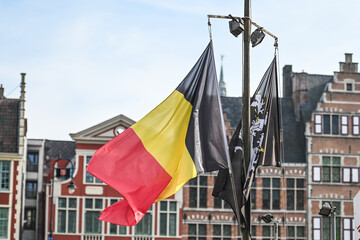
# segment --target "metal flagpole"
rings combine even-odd
[[[244,18],[227,15],[229,16],[215,15],[207,15],[208,19],[209,33],[210,39],[212,39],[210,18],[231,19],[235,19],[244,22],[243,41],[243,67],[242,98],[242,137],[244,146],[243,147],[243,170],[242,174],[246,177],[251,155],[250,121],[250,52],[251,30],[251,24],[260,29],[265,33],[275,39],[275,43],[274,46],[277,47],[278,38],[273,34],[267,30],[251,20],[251,0],[244,0]],[[248,229],[251,229],[251,219],[250,220],[247,228],[242,224],[239,223],[239,228],[241,228],[242,238],[244,240],[251,240],[250,233]],[[233,190],[236,211],[241,214],[241,207],[243,206],[238,206],[237,202],[237,198],[235,188],[232,169],[230,172],[230,177]],[[248,209],[251,218],[251,208]],[[242,186],[244,186],[245,182],[241,182]],[[251,201],[249,197],[248,201]]]
[[[251,30],[250,7],[250,0],[244,0],[244,23],[243,46],[243,71],[242,94],[242,121],[243,123],[242,128],[242,132],[244,147],[244,152],[243,150],[244,158],[244,168],[243,170],[245,174],[244,176],[246,177],[246,175],[250,160],[250,149],[251,145],[250,140],[250,38]],[[250,220],[248,228],[242,227],[242,240],[251,240],[250,235],[248,229],[251,229],[251,220]],[[251,209],[247,209],[249,212]],[[249,215],[251,216],[251,211]],[[241,184],[244,186],[244,183]]]

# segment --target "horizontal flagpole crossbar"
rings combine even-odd
[[[242,19],[242,20],[245,18],[229,15],[226,16],[222,15],[213,15],[209,14],[206,16],[210,19],[211,18],[230,19],[235,19],[239,20]],[[278,37],[272,33],[267,30],[263,27],[254,22],[250,20],[251,24],[258,28],[259,28],[268,35],[272,37],[277,41],[278,39]]]

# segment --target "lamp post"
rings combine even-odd
[[[336,208],[337,207],[333,206],[327,202],[325,202],[321,209],[320,208],[319,214],[323,216],[328,217],[330,214],[331,216],[331,240],[335,240],[336,229],[335,222]]]
[[[276,219],[270,214],[265,214],[267,215],[261,216],[261,219],[266,223],[268,223],[273,222],[274,224],[274,240],[278,240],[278,222],[280,222]]]
[[[74,167],[73,163],[70,159],[64,158],[57,158],[53,164],[52,169],[52,175],[51,194],[51,202],[50,221],[50,231],[49,235],[48,240],[53,240],[53,201],[54,189],[55,171],[55,164],[59,161],[64,160],[71,164],[71,166],[70,171],[71,169],[70,176],[71,180],[68,186],[66,187],[70,190],[68,191],[76,189],[76,186],[74,182],[73,181],[73,173]]]
[[[250,42],[252,43],[252,47],[254,47],[261,43],[265,36],[265,33],[275,39],[275,43],[274,46],[277,47],[278,38],[273,34],[256,23],[251,20],[251,0],[244,0],[244,17],[235,17],[230,14],[228,16],[214,15],[208,15],[208,22],[210,39],[212,39],[210,18],[231,19],[229,26],[230,33],[237,37],[243,32],[243,67],[242,90],[242,136],[244,145],[243,150],[243,173],[246,177],[248,167],[250,163],[251,152],[250,135]],[[242,224],[239,223],[239,228],[241,228],[242,236],[243,240],[251,240],[249,229],[251,228],[251,220],[248,224],[247,228]],[[236,212],[240,213],[241,206],[237,206],[237,200],[236,193],[234,193],[234,198]],[[230,171],[230,178],[232,182],[232,188],[235,189],[235,184],[232,176],[232,171]],[[253,25],[258,28],[251,35],[251,25]],[[245,206],[250,209],[247,210],[251,212],[250,206]],[[250,196],[247,203],[249,204]],[[239,169],[234,170],[239,172]],[[241,185],[245,184],[243,181]]]

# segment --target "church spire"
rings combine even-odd
[[[221,66],[220,73],[219,88],[220,96],[226,96],[226,86],[223,75],[223,61],[224,55],[221,55]]]

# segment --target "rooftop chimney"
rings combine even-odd
[[[0,89],[0,100],[1,100],[5,99],[4,92],[3,84],[1,84]]]
[[[25,101],[25,79],[26,73],[21,73],[21,94],[20,99],[23,101]]]
[[[352,53],[345,53],[345,62],[348,63],[352,63]]]
[[[340,62],[340,72],[358,73],[358,63],[356,63],[352,62],[352,53],[345,53],[345,62]]]

